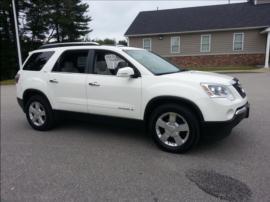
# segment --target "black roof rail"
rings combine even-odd
[[[65,42],[63,43],[55,43],[45,44],[39,47],[39,49],[43,49],[52,48],[60,47],[75,46],[84,46],[99,45],[99,43],[93,42]]]
[[[117,44],[116,47],[127,47],[127,45],[119,44]]]

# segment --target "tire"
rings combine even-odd
[[[187,107],[174,104],[167,104],[159,107],[151,114],[149,121],[149,130],[155,142],[162,150],[175,153],[183,153],[189,150],[197,144],[199,140],[200,136],[200,129],[198,121],[196,117]]]
[[[30,97],[26,104],[25,109],[27,119],[32,128],[33,128],[40,131],[45,131],[49,130],[53,127],[54,123],[54,114],[50,104],[47,100],[47,99],[42,96],[38,95],[33,95],[35,96]]]

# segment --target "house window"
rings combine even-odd
[[[233,42],[233,50],[236,51],[242,51],[244,46],[244,33],[234,33]]]
[[[208,35],[201,35],[201,43],[200,52],[210,52],[211,42],[211,36],[210,34]]]
[[[143,48],[149,51],[151,51],[151,38],[144,38],[143,41]]]
[[[180,53],[180,37],[171,37],[171,53]]]

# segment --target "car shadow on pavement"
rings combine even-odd
[[[153,148],[155,146],[150,134],[147,131],[147,127],[143,121],[128,119],[117,118],[113,117],[109,117],[94,115],[80,115],[72,114],[72,116],[68,115],[62,115],[56,127],[57,130],[61,130],[64,128],[83,132],[87,134],[95,134],[102,135],[103,137],[115,139],[117,137],[122,137],[134,140],[135,139],[138,141],[146,143],[146,145],[152,144]],[[217,138],[213,139],[209,138],[201,138],[197,146],[190,151],[189,154],[194,154],[202,152],[212,151],[218,149],[224,142],[223,138]]]
[[[73,114],[68,116],[62,115],[61,116],[57,124],[56,129],[63,129],[63,128],[81,131],[89,131],[89,133],[97,133],[105,135],[127,136],[146,139],[151,139],[147,132],[145,125],[143,121],[134,120],[130,119],[125,119],[112,117],[108,117],[95,115],[81,115]]]

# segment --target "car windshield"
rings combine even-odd
[[[167,74],[176,73],[182,71],[183,71],[183,69],[172,64],[167,61],[161,57],[146,50],[125,50],[125,52],[141,64],[154,74],[157,75]]]

